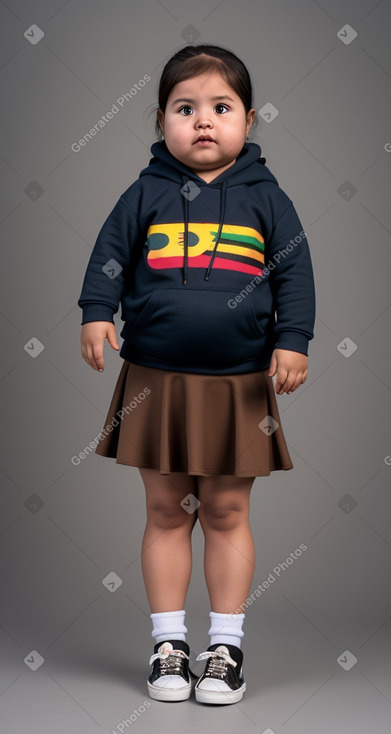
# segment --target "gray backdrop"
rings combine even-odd
[[[0,528],[1,587],[0,624],[0,703],[2,732],[122,732],[133,726],[140,732],[219,725],[230,731],[290,734],[391,731],[390,627],[390,576],[391,374],[390,342],[391,210],[390,206],[391,128],[390,2],[371,0],[192,2],[181,0],[105,1],[0,1],[2,126],[0,167],[2,176],[1,221],[2,261],[1,316],[2,478]],[[243,58],[253,79],[259,126],[249,139],[260,144],[267,163],[295,205],[308,235],[316,281],[317,311],[314,340],[310,343],[308,379],[293,395],[276,396],[294,470],[257,478],[251,493],[251,521],[258,556],[242,644],[247,691],[241,703],[226,707],[200,706],[193,700],[171,706],[148,698],[146,683],[154,641],[139,552],[146,518],[144,487],[138,469],[92,454],[76,465],[71,461],[101,430],[122,361],[106,342],[104,374],[85,365],[80,353],[81,311],[77,304],[86,265],[100,227],[119,197],[150,161],[154,117],[147,114],[157,99],[158,80],[165,61],[184,44],[205,42],[226,46]],[[203,574],[203,535],[198,523],[193,534],[193,575],[185,607],[192,668],[201,675],[204,665],[193,661],[209,645],[209,601]],[[78,153],[71,149],[145,74],[152,77]],[[271,103],[279,113],[268,123],[262,117],[262,108]],[[117,337],[123,323],[116,313]]]

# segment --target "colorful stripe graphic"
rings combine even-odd
[[[223,225],[212,268],[218,268],[253,274],[262,275],[265,261],[264,248],[264,239],[256,229],[237,225]],[[183,266],[184,248],[184,222],[177,223],[154,224],[149,227],[145,244],[148,248],[147,261],[150,267],[154,269],[178,268]],[[215,246],[219,225],[215,223],[188,223],[188,268],[207,268]]]

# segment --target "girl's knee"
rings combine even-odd
[[[167,500],[167,502],[155,502],[147,505],[147,521],[162,530],[169,530],[181,528],[187,528],[192,527],[198,516],[190,516],[179,503],[170,504]]]
[[[197,491],[195,478],[181,473],[174,475],[161,475],[157,470],[145,469],[140,469],[140,473],[144,482],[146,494],[147,521],[160,529],[165,530],[181,528],[192,528],[197,519],[197,512],[189,513],[187,504],[184,500],[189,493]]]
[[[221,507],[205,504],[198,508],[199,517],[200,523],[204,531],[212,530],[217,531],[226,531],[234,530],[248,520],[248,513],[241,508]]]
[[[198,487],[199,491],[198,498],[200,502],[198,509],[199,520],[204,530],[212,529],[225,531],[232,530],[244,523],[248,523],[250,489],[255,478],[240,478],[232,476],[219,476],[215,478],[199,477]]]

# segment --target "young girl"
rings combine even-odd
[[[292,393],[307,379],[308,342],[314,337],[315,295],[312,265],[306,235],[292,203],[265,164],[259,145],[247,142],[256,111],[252,106],[252,85],[245,65],[232,53],[216,45],[185,46],[168,61],[161,75],[155,130],[161,139],[150,147],[153,157],[137,179],[120,197],[100,231],[86,270],[79,305],[82,309],[81,355],[94,370],[104,371],[104,339],[124,358],[96,453],[139,469],[146,491],[147,522],[142,544],[142,569],[150,608],[155,644],[149,663],[152,667],[147,683],[150,697],[162,701],[180,701],[189,698],[194,677],[196,700],[207,704],[240,702],[246,687],[243,675],[242,628],[255,565],[254,543],[249,524],[249,496],[255,477],[293,468],[282,429],[275,394]],[[186,641],[185,604],[192,566],[191,532],[198,518],[205,537],[204,572],[210,599],[210,646],[195,659],[206,661],[204,673],[198,677],[189,669],[190,650]],[[118,345],[113,317],[122,302],[122,348]]]

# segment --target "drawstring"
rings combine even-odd
[[[219,227],[213,252],[207,269],[205,275],[205,280],[209,279],[210,272],[212,268],[224,221],[226,202],[226,193],[228,182],[224,181],[221,190]],[[189,207],[188,198],[184,195],[185,203],[184,202],[185,210],[184,253],[184,278],[183,283],[187,285],[188,279],[188,233]],[[188,182],[184,174],[182,176],[183,186],[185,186]]]
[[[209,274],[211,270],[215,256],[220,237],[224,219],[225,211],[226,197],[227,181],[223,182],[221,201],[220,206],[220,218],[218,234],[217,233],[216,241],[212,256],[207,270],[204,279],[207,280],[209,279]]]
[[[184,196],[185,202],[185,221],[184,244],[184,278],[183,283],[187,285],[188,269],[188,221],[189,217],[188,200],[187,196]],[[185,186],[187,182],[185,175],[183,175],[182,178],[183,182],[183,186]]]

